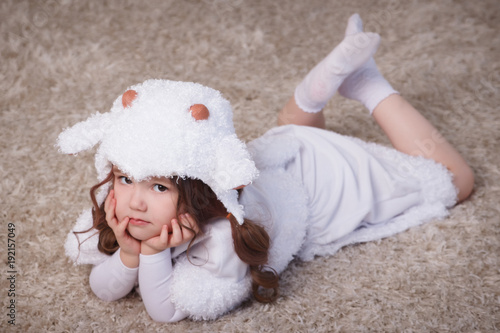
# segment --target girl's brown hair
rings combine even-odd
[[[270,245],[270,237],[263,227],[249,220],[245,220],[241,226],[231,214],[228,215],[226,209],[208,185],[196,179],[173,177],[172,183],[178,190],[177,212],[189,213],[196,221],[200,230],[212,219],[218,217],[227,217],[231,225],[232,235],[235,252],[241,260],[249,265],[252,281],[253,295],[257,301],[265,303],[274,301],[278,295],[279,276],[272,268],[265,266],[268,261],[268,252]],[[113,180],[114,173],[110,172],[106,179],[91,188],[90,193],[93,204],[93,228],[99,232],[98,250],[110,255],[117,251],[119,247],[112,229],[108,225],[105,217],[104,204],[98,205],[95,194],[100,187]],[[193,243],[196,236],[190,241],[189,248]]]

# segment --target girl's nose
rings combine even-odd
[[[144,196],[140,187],[135,186],[132,195],[130,199],[129,205],[131,209],[139,211],[146,211],[147,207],[146,201],[144,200]]]

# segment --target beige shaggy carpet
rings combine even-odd
[[[295,1],[194,0],[184,1],[78,1],[74,0],[12,1],[0,1],[0,88],[0,184],[1,206],[0,331],[30,332],[362,332],[492,332],[500,330],[500,158],[499,154],[500,132],[500,3],[496,0],[471,1],[321,0]],[[428,117],[471,163],[476,175],[476,190],[469,200],[451,210],[449,217],[377,242],[346,247],[332,257],[293,263],[281,276],[281,298],[273,305],[262,305],[252,300],[214,322],[184,321],[174,324],[157,324],[150,319],[138,295],[132,294],[118,302],[106,303],[94,296],[88,285],[89,266],[75,267],[64,256],[63,241],[79,213],[90,204],[88,189],[96,182],[92,153],[83,153],[77,158],[59,154],[54,146],[58,132],[97,111],[108,111],[113,100],[129,86],[152,77],[198,82],[221,90],[234,106],[237,133],[245,140],[253,139],[276,124],[276,115],[308,69],[325,56],[342,37],[348,16],[359,11],[367,29],[383,36],[376,58],[380,68],[395,88]],[[328,129],[388,145],[388,141],[361,105],[337,97],[326,107]]]

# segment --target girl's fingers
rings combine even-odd
[[[165,224],[162,228],[160,236],[160,240],[161,244],[165,245],[165,247],[168,243],[168,226],[166,225]]]
[[[126,233],[125,231],[128,225],[129,218],[127,217],[125,217],[122,221],[118,222],[116,218],[112,219],[117,222],[112,226],[110,226],[112,229],[117,239],[122,238]]]
[[[111,203],[114,198],[114,192],[115,191],[111,190],[110,191],[107,197],[106,196],[105,204],[104,209],[105,207],[105,211],[109,210],[110,206]]]
[[[159,252],[164,250],[170,247],[169,244],[169,236],[168,225],[163,225],[159,235],[146,240],[143,240],[142,243],[144,245]]]
[[[183,233],[185,238],[187,237],[192,238],[195,234],[199,232],[199,229],[197,224],[190,214],[186,213],[181,215],[182,223],[187,227],[191,228],[194,231],[192,231],[187,228],[182,228]]]
[[[106,199],[105,204],[106,222],[107,220],[108,224],[112,223],[114,225],[118,223],[118,222],[115,217],[115,213],[116,201],[114,198],[114,193],[112,189]]]
[[[118,223],[118,230],[121,230],[119,231],[124,232],[126,229],[128,225],[129,219],[129,217],[125,217],[123,220]]]
[[[108,194],[106,200],[107,201],[113,198],[114,198],[114,191],[115,190],[111,189]]]
[[[114,210],[108,210],[106,213],[106,221],[107,221],[109,226],[113,228],[115,226],[119,223],[118,222],[115,216]]]
[[[173,246],[180,244],[182,241],[182,234],[181,227],[178,222],[177,219],[173,219],[171,223],[172,227],[172,235],[170,240],[170,244],[175,245]]]

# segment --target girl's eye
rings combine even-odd
[[[130,178],[124,176],[120,176],[119,179],[122,184],[132,184],[132,182]]]
[[[165,186],[160,184],[155,184],[154,187],[154,191],[159,192],[164,192],[168,190],[169,189]]]

